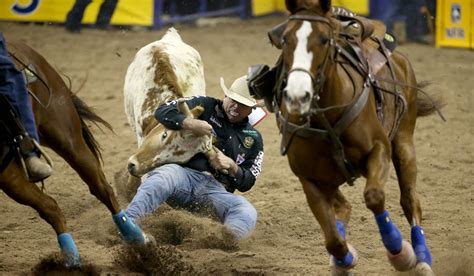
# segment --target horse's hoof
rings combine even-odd
[[[331,269],[331,276],[351,276],[355,275],[351,270],[347,270],[336,266],[332,266]]]
[[[421,262],[417,264],[416,263],[415,271],[416,275],[421,276],[433,276],[435,275],[430,266],[425,262]]]
[[[150,244],[155,245],[157,244],[155,239],[152,235],[148,234],[147,234],[144,232],[143,231],[144,244]]]
[[[334,276],[345,276],[354,275],[354,273],[350,269],[354,268],[358,261],[358,254],[354,247],[350,244],[348,243],[347,245],[350,253],[352,254],[353,258],[352,262],[350,265],[342,267],[341,266],[337,266],[334,259],[334,255],[330,257],[330,261],[331,275]]]
[[[82,266],[82,264],[79,256],[70,253],[68,254],[63,254],[64,262],[64,264],[67,268],[72,269],[81,268]]]
[[[392,266],[398,271],[407,271],[415,267],[416,263],[416,257],[413,249],[410,243],[404,240],[402,242],[402,249],[398,254],[394,255],[392,255],[388,250],[387,252],[387,256]]]
[[[334,265],[332,266],[331,267],[331,276],[351,276],[355,275],[350,269],[346,269],[339,267],[335,265]]]

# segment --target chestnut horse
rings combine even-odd
[[[41,144],[50,148],[63,158],[79,175],[88,186],[91,193],[105,205],[111,213],[114,221],[125,241],[132,243],[144,243],[146,238],[141,229],[130,220],[121,209],[112,188],[108,182],[102,169],[100,148],[91,131],[87,125],[86,120],[96,124],[100,124],[112,130],[110,125],[91,110],[82,100],[72,93],[56,70],[36,51],[21,41],[8,41],[7,43],[10,54],[18,69],[30,75],[34,75],[36,79],[28,84],[29,89],[36,99],[32,103],[34,113]],[[66,223],[66,220],[56,201],[39,189],[37,185],[30,183],[21,163],[21,158],[14,157],[0,173],[0,188],[10,197],[19,203],[30,206],[36,210],[42,218],[53,227],[58,237],[58,241],[67,267],[81,267],[80,257]],[[3,137],[0,141],[3,154],[8,151],[8,142]]]
[[[286,7],[290,15],[281,35],[282,63],[277,78],[274,101],[277,123],[282,134],[282,154],[286,153],[291,169],[301,182],[310,208],[323,230],[326,248],[331,255],[331,269],[334,274],[347,275],[356,264],[357,256],[355,249],[346,241],[345,230],[349,221],[351,207],[338,187],[346,182],[352,184],[357,177],[362,176],[367,179],[363,195],[367,207],[373,212],[390,262],[398,270],[405,271],[416,267],[418,273],[432,274],[432,260],[421,225],[422,213],[416,189],[416,176],[417,172],[413,137],[417,117],[432,114],[442,103],[441,99],[434,100],[421,93],[409,60],[396,51],[391,54],[375,35],[362,37],[343,31],[343,24],[332,15],[330,0],[286,0]],[[389,175],[390,160],[392,161],[397,174],[400,191],[400,202],[411,229],[411,245],[403,239],[400,232],[391,220],[385,206],[384,186]],[[380,48],[375,48],[387,60],[386,64],[375,69],[366,57],[373,46],[362,43],[364,38],[371,40]],[[358,22],[357,28],[372,29]]]

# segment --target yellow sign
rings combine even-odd
[[[436,28],[436,47],[447,46],[469,48],[473,48],[474,46],[473,41],[474,23],[474,0],[438,0],[437,3]]]
[[[336,0],[332,1],[332,6],[338,6],[346,8],[359,15],[367,16],[369,13],[369,0]]]
[[[75,1],[73,0],[0,0],[0,20],[25,21],[63,22],[65,22],[66,16],[69,11],[72,7]],[[112,18],[111,24],[126,25],[136,25],[153,26],[153,0],[120,0]],[[85,12],[82,23],[91,24],[95,23],[97,14],[103,1],[101,0],[94,0],[88,6]]]
[[[278,11],[277,4],[280,1],[272,0],[253,0],[252,3],[252,12],[254,16],[256,16],[268,14]],[[284,9],[284,5],[283,3],[283,7]]]

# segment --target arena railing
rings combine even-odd
[[[197,0],[198,3],[197,12],[183,15],[179,14],[177,6],[177,1],[171,0],[169,3],[169,10],[166,14],[164,10],[165,6],[165,0],[155,0],[154,7],[154,21],[153,28],[158,29],[164,25],[177,23],[182,22],[187,22],[196,20],[200,18],[209,17],[215,17],[233,15],[238,15],[241,19],[245,19],[249,17],[246,6],[248,0],[238,0],[235,6],[228,7],[224,7],[225,1],[219,1],[220,4],[218,8],[219,9],[211,10],[208,9],[208,0]]]

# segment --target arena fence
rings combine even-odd
[[[196,20],[203,17],[235,16],[244,19],[250,17],[260,16],[275,13],[286,13],[285,0],[120,0],[112,18],[111,25],[118,25],[144,26],[158,28],[176,23]],[[0,0],[0,21],[45,22],[64,23],[67,14],[76,0]],[[346,7],[359,14],[368,15],[368,0],[334,0],[332,4]],[[94,25],[102,0],[95,0],[86,8],[82,23]]]
[[[160,28],[166,24],[172,24],[180,22],[194,21],[200,18],[209,17],[213,17],[233,15],[238,15],[241,19],[245,19],[249,17],[248,9],[246,5],[248,1],[246,0],[236,0],[234,5],[226,3],[226,1],[217,1],[217,5],[213,7],[209,6],[208,0],[200,0],[194,1],[194,5],[190,5],[189,2],[182,1],[187,8],[184,12],[185,14],[179,11],[179,1],[169,1],[168,13],[165,14],[165,0],[155,0],[154,11],[154,21],[153,28]],[[196,9],[193,12],[192,8]]]

